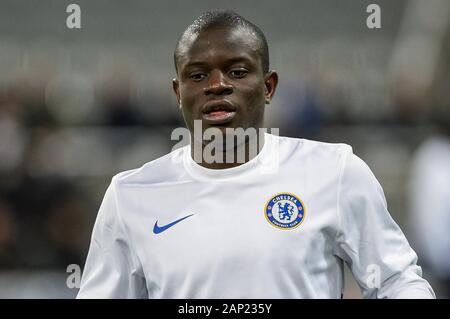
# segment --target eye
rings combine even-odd
[[[230,70],[230,74],[235,78],[242,78],[246,76],[248,72],[247,70],[243,69],[236,69],[231,71]]]
[[[203,73],[194,73],[189,76],[189,78],[190,78],[195,81],[200,81],[205,77],[207,76]]]

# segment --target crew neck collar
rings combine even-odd
[[[264,132],[264,144],[258,154],[249,161],[235,167],[222,169],[214,169],[206,168],[195,162],[191,155],[191,144],[184,148],[183,160],[184,166],[190,175],[198,179],[216,181],[246,177],[253,174],[269,173],[275,164],[271,155],[277,143],[276,136]]]

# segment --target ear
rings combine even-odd
[[[180,94],[179,89],[179,82],[177,78],[173,78],[172,83],[173,90],[176,96],[176,98],[179,105],[181,102]]]
[[[264,79],[265,89],[265,96],[266,104],[269,104],[272,99],[276,89],[278,82],[278,75],[276,71],[271,70],[266,74]]]

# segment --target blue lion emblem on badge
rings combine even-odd
[[[292,229],[297,227],[303,222],[305,215],[305,208],[303,202],[296,196],[292,194],[288,193],[282,193],[272,197],[267,203],[265,209],[265,216],[266,218],[272,226],[282,229]]]
[[[288,203],[284,203],[284,207],[279,201],[278,203],[279,215],[280,220],[286,220],[284,219],[290,220],[294,212],[294,207]]]

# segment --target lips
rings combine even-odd
[[[204,120],[206,122],[213,125],[224,124],[231,121],[235,117],[237,108],[230,102],[226,100],[222,100],[218,101],[214,101],[208,102],[202,107],[202,117]]]

